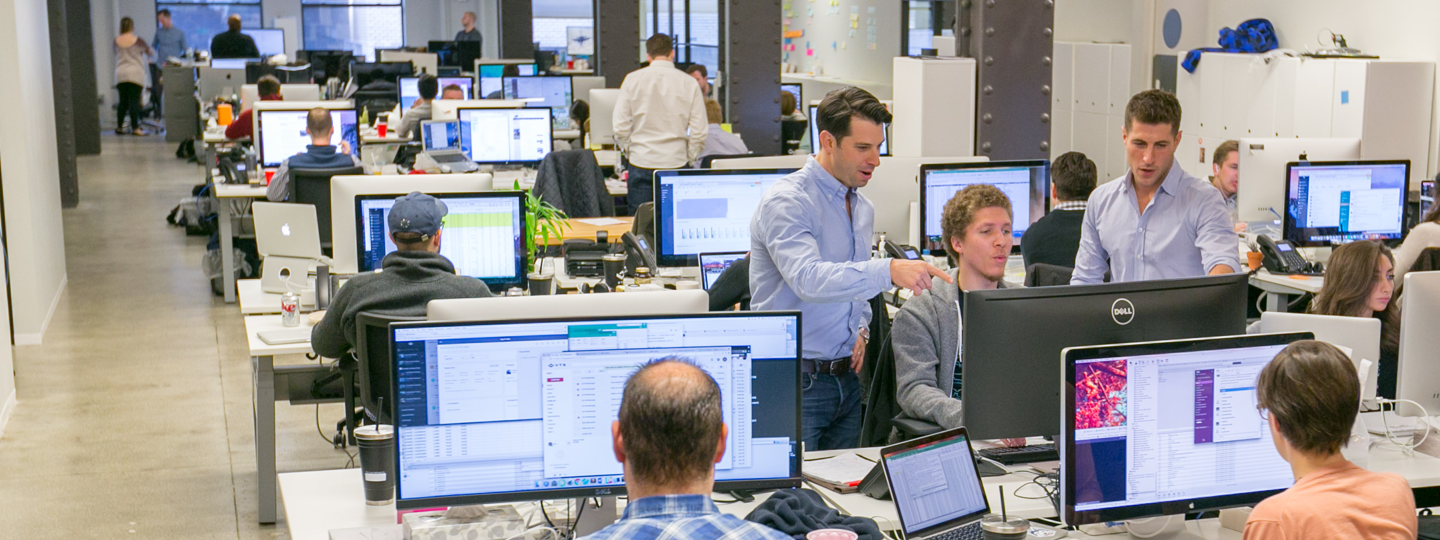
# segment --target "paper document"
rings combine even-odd
[[[611,218],[580,218],[575,220],[575,221],[595,226],[604,226],[622,224],[626,223],[625,221]]]
[[[835,484],[849,484],[863,480],[874,467],[876,463],[861,457],[853,453],[847,453],[830,458],[804,462],[802,471],[805,477],[818,481]]]

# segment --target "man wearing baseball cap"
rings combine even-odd
[[[425,316],[428,302],[437,299],[472,298],[493,296],[484,282],[478,279],[457,275],[453,264],[440,253],[443,219],[449,213],[446,204],[433,197],[416,191],[397,199],[387,218],[391,238],[397,249],[382,260],[382,269],[374,273],[358,275],[351,279],[340,289],[320,323],[312,328],[311,346],[318,355],[337,359],[354,348],[356,314],[364,312],[396,316]]]

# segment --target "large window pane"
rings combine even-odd
[[[567,29],[573,27],[584,27],[589,28],[593,27],[593,18],[566,18],[538,17],[533,19],[532,25],[533,41],[540,43],[540,48],[546,50],[564,50],[567,45],[568,36]]]
[[[259,28],[263,27],[260,3],[246,4],[187,2],[166,2],[157,4],[157,9],[169,9],[175,27],[185,32],[188,44],[192,49],[208,51],[212,37],[227,30],[227,19],[232,14],[239,14],[242,19],[242,26],[246,28]]]
[[[403,11],[402,6],[359,6],[307,5],[302,9],[304,44],[306,50],[348,50],[357,55],[363,55],[370,61],[376,61],[375,49],[401,48],[404,44]]]
[[[908,38],[908,50],[906,54],[910,56],[919,56],[922,49],[933,48],[933,36],[934,36],[932,4],[928,1],[909,1],[908,6],[908,22],[907,26]]]

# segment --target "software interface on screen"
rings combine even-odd
[[[477,163],[497,163],[540,162],[552,148],[551,109],[460,109],[457,114],[460,124],[462,149]]]
[[[1288,187],[1288,217],[1293,226],[1292,240],[1302,242],[1323,242],[1340,243],[1362,239],[1400,239],[1402,234],[1408,170],[1404,164],[1369,164],[1364,165],[1308,166],[1291,166]]]
[[[285,159],[306,151],[312,140],[307,131],[308,110],[258,111],[260,155],[262,166],[269,167],[278,167]],[[348,143],[352,154],[357,155],[360,149],[357,126],[357,113],[352,109],[331,110],[332,127],[331,146],[338,146],[342,140]]]
[[[229,59],[212,59],[210,66],[213,69],[245,69],[247,62],[257,62],[261,59],[255,58],[250,59],[238,58],[231,58]]]
[[[435,121],[422,123],[423,144],[427,151],[458,149],[461,147],[459,121]]]
[[[802,89],[802,85],[798,84],[781,84],[781,90],[790,94],[795,97],[797,106],[802,103],[801,99]]]
[[[405,77],[400,79],[400,90],[401,112],[408,111],[420,97],[418,86],[419,77]],[[459,86],[464,94],[463,99],[472,99],[472,92],[473,80],[467,77],[439,77],[436,98],[439,99],[445,87],[452,85]]]
[[[897,509],[902,519],[907,534],[966,516],[983,512],[988,509],[981,482],[978,476],[970,448],[965,437],[957,436],[884,456]]]
[[[1078,361],[1075,367],[1074,467],[1076,512],[1244,493],[1285,489],[1295,481],[1290,467],[1276,452],[1267,423],[1256,409],[1255,377],[1286,345],[1267,346]]]
[[[1430,208],[1434,205],[1435,199],[1435,181],[1421,181],[1420,212],[1421,219],[1429,215]]]
[[[552,118],[556,125],[556,129],[566,129],[569,124],[569,108],[572,97],[572,81],[570,77],[507,77],[503,78],[503,94],[506,99],[517,99],[540,98],[544,101],[528,102],[525,107],[547,107],[552,109]]]
[[[774,182],[785,176],[788,172],[757,173],[741,171],[725,174],[657,174],[659,202],[657,206],[662,221],[659,242],[662,255],[693,256],[701,253],[746,251],[750,249],[750,225],[751,219],[762,197]]]
[[[733,253],[701,254],[699,261],[703,288],[708,291],[715,283],[721,274],[735,262],[744,259],[746,252]]]
[[[450,211],[443,219],[441,254],[453,263],[457,274],[481,279],[505,281],[518,279],[516,259],[523,250],[523,212],[519,197],[448,197],[442,199]],[[388,215],[395,201],[393,197],[358,200],[362,229],[358,231],[361,243],[359,254],[359,271],[364,272],[381,268],[383,258],[396,250],[388,225]]]
[[[241,31],[253,39],[257,48],[261,55],[267,57],[281,54],[285,54],[284,33],[283,29],[249,29]]]
[[[812,153],[818,152],[820,145],[820,130],[816,121],[817,106],[811,105],[809,108],[809,127]],[[888,137],[890,134],[890,123],[883,124],[885,138],[882,142],[879,151],[880,155],[889,155],[888,144]]]
[[[1000,189],[1010,201],[1012,209],[1012,230],[1014,238],[1018,240],[1031,222],[1030,209],[1030,196],[1033,174],[1037,173],[1032,167],[1009,167],[1005,168],[942,170],[930,170],[925,176],[925,235],[937,242],[942,235],[941,220],[945,204],[959,191],[972,184],[990,184]]]
[[[487,99],[503,97],[502,84],[502,79],[505,75],[506,64],[483,64],[478,66],[478,76],[480,84],[479,98]],[[536,65],[532,63],[525,64],[508,64],[516,66],[516,71],[511,75],[518,76],[535,76],[537,72]]]
[[[670,356],[686,358],[705,370],[721,388],[724,423],[729,427],[725,456],[716,465],[716,480],[790,479],[799,452],[796,430],[798,321],[793,315],[731,317],[669,318],[396,328],[393,333],[398,386],[396,418],[401,499],[510,493],[624,484],[622,466],[614,458],[611,430],[628,376],[646,362]]]

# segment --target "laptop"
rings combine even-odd
[[[255,202],[252,207],[255,227],[257,253],[263,257],[275,256],[312,259],[321,259],[322,253],[315,205],[292,203]]]
[[[881,462],[884,468],[887,483],[899,517],[903,539],[941,540],[982,538],[981,520],[990,510],[975,462],[974,454],[965,427],[960,427],[886,447],[881,450]]]
[[[748,252],[728,252],[706,253],[699,254],[699,263],[703,289],[708,291],[717,280],[721,274],[735,262],[743,259]]]
[[[471,158],[463,151],[460,140],[459,122],[454,120],[448,121],[427,121],[421,123],[422,137],[425,153],[439,165],[452,165],[469,163],[473,164]]]

